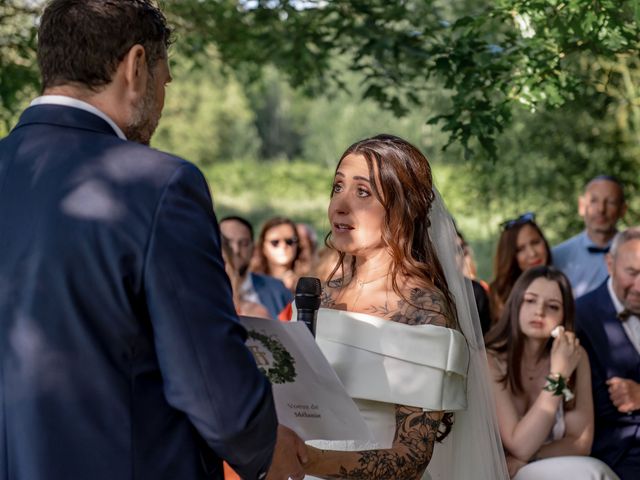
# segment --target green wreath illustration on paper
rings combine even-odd
[[[277,338],[272,337],[250,330],[248,330],[248,337],[253,339],[259,342],[272,354],[275,364],[272,368],[264,368],[260,366],[257,368],[274,384],[280,384],[293,382],[297,375],[295,368],[295,360],[291,354],[287,351]]]

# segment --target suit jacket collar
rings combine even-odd
[[[260,275],[250,271],[250,275],[253,286],[256,291],[257,292],[264,287],[266,283],[264,275]]]
[[[593,319],[601,322],[605,337],[602,339],[608,343],[600,347],[609,349],[609,353],[615,370],[622,370],[617,372],[612,371],[610,376],[616,375],[628,378],[632,378],[637,381],[640,374],[640,355],[631,342],[624,329],[621,322],[617,317],[617,312],[611,298],[606,281],[593,293],[596,297],[596,309]]]
[[[40,124],[54,125],[58,126],[85,130],[108,134],[118,137],[116,133],[113,129],[106,121],[90,112],[76,108],[62,105],[43,104],[29,107],[22,114],[19,121],[14,130],[26,126]]]

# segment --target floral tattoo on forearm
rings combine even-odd
[[[396,405],[396,431],[393,449],[385,450],[371,450],[358,452],[357,466],[350,468],[340,465],[338,474],[329,475],[328,478],[336,478],[354,480],[394,480],[399,479],[408,480],[419,479],[425,470],[431,458],[440,421],[440,413],[424,412],[420,409]]]

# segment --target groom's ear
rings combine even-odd
[[[143,46],[139,44],[134,44],[125,55],[119,65],[116,74],[120,74],[120,78],[128,101],[137,104],[139,99],[145,95],[149,79],[149,74],[146,51]]]

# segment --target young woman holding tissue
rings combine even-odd
[[[489,364],[493,381],[499,427],[511,477],[520,480],[545,480],[575,478],[594,480],[618,478],[603,462],[587,456],[591,449],[594,425],[589,360],[573,331],[574,319],[574,302],[569,281],[559,270],[549,266],[538,266],[525,271],[516,282],[508,299],[501,317],[486,337]]]

